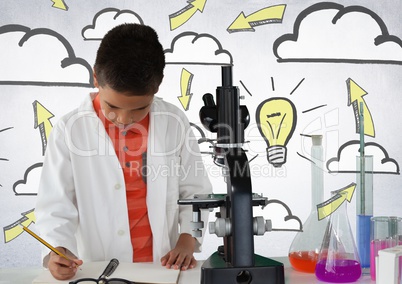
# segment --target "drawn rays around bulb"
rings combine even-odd
[[[297,123],[297,113],[293,102],[285,98],[278,97],[274,97],[261,102],[256,111],[256,117],[257,125],[261,135],[267,143],[267,158],[269,163],[276,167],[280,167],[286,163],[287,151],[286,146],[293,134]],[[300,112],[303,114],[328,106],[326,104],[322,104]],[[291,91],[288,95],[293,95],[300,87],[306,78],[302,78]],[[270,76],[272,92],[276,90],[275,85],[274,78]],[[298,153],[297,153],[300,157],[310,161],[310,159]],[[303,136],[309,136],[304,134],[299,134]]]
[[[8,130],[13,129],[13,127],[6,127],[8,128],[0,129],[0,133]],[[1,158],[0,156],[0,161],[9,161],[9,159],[5,158]],[[3,187],[1,183],[0,186],[1,187]]]
[[[327,106],[326,104],[322,104],[324,105],[320,105],[306,110],[302,111],[303,114],[308,112],[316,110]],[[297,151],[297,155],[298,155],[302,158],[307,160],[314,164],[316,163],[312,160],[303,155],[298,152]],[[305,134],[301,133],[300,136],[311,138],[312,136],[313,135]]]
[[[307,110],[302,111],[302,113],[306,113],[320,108],[328,106],[325,104],[321,105],[320,105]]]
[[[14,128],[12,127],[6,127],[8,128],[0,129],[0,132],[3,132]]]
[[[297,155],[298,155],[302,158],[312,163],[312,164],[316,164],[313,160],[303,155],[298,152],[297,151]],[[304,134],[301,133],[300,136],[305,137],[307,137],[311,139],[312,135]]]
[[[8,130],[13,129],[13,127],[6,127],[8,128],[0,129],[0,133]],[[0,161],[9,161],[9,159],[0,157]]]

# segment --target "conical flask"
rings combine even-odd
[[[322,245],[319,255],[315,271],[316,277],[320,280],[325,282],[342,283],[355,282],[360,278],[362,271],[359,257],[352,233],[347,213],[346,192],[335,191],[332,199],[332,213],[326,229]]]
[[[327,218],[319,222],[317,210],[317,204],[323,203],[323,193],[324,189],[323,174],[323,158],[322,135],[312,135],[311,160],[311,186],[312,192],[311,207],[311,211],[309,216],[303,225],[303,231],[297,233],[290,247],[289,254],[289,260],[292,267],[296,270],[308,273],[314,273],[318,256],[321,246],[327,223]]]

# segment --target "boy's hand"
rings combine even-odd
[[[75,276],[76,272],[77,272],[78,266],[82,265],[83,261],[76,258],[74,255],[67,253],[65,248],[61,247],[57,247],[56,249],[66,255],[73,260],[68,260],[65,258],[60,256],[53,252],[50,252],[50,256],[48,264],[48,268],[54,278],[58,280],[65,280],[70,279]]]
[[[195,244],[196,240],[189,234],[185,233],[181,234],[178,240],[174,249],[169,252],[161,258],[161,264],[167,268],[179,269],[184,270],[190,269],[195,267],[197,262],[193,256]]]

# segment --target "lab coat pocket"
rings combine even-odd
[[[177,200],[179,199],[179,192],[180,170],[180,164],[181,158],[178,156],[174,156],[172,157],[168,157],[167,160],[168,171],[167,176],[167,211],[179,209],[178,208]]]

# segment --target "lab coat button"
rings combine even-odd
[[[119,230],[118,233],[119,236],[123,236],[125,232],[123,231],[125,230]]]
[[[117,184],[115,184],[114,188],[117,190],[121,188],[121,186],[118,182]]]

